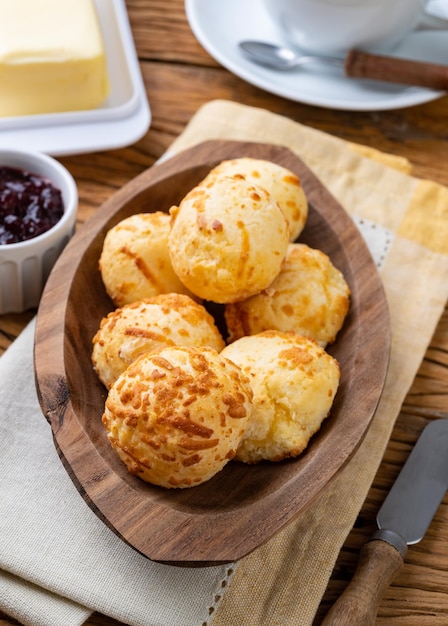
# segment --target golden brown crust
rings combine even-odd
[[[200,298],[220,303],[241,300],[267,287],[278,273],[285,255],[288,243],[288,227],[285,217],[277,204],[265,190],[239,177],[216,176],[191,190],[178,206],[171,209],[171,231],[169,237],[169,253],[174,270],[185,285]]]
[[[350,290],[342,274],[332,263],[328,256],[319,250],[313,249],[303,244],[290,244],[280,273],[269,287],[258,294],[244,301],[226,305],[225,315],[230,342],[246,335],[252,335],[272,328],[284,332],[291,331],[314,339],[323,346],[334,341],[343,324],[349,309]]]
[[[173,271],[167,248],[170,225],[170,218],[168,214],[161,212],[135,214],[121,221],[117,225],[110,229],[106,235],[99,263],[100,270],[107,293],[116,306],[122,306],[126,304],[163,293],[175,292],[191,295]]]
[[[234,363],[222,357],[213,348],[203,348],[174,346],[140,356],[118,379],[109,391],[103,419],[110,443],[131,472],[144,480],[166,488],[194,486],[208,480],[224,467],[235,455],[237,447],[245,431],[251,409],[252,391],[248,380]]]
[[[322,422],[329,414],[339,383],[340,374],[338,362],[314,341],[294,334],[275,331],[267,331],[256,335],[241,338],[225,348],[221,354],[236,363],[249,378],[253,391],[253,409],[246,432],[238,449],[236,458],[247,463],[256,463],[263,460],[278,461],[299,455],[306,447],[310,439],[320,427]]]
[[[308,214],[308,202],[298,176],[286,168],[266,160],[245,157],[223,161],[211,170],[207,178],[217,175],[224,175],[229,176],[238,175],[264,189],[277,201],[287,220],[289,228],[289,236],[291,241],[295,240],[303,230]]]
[[[110,313],[101,321],[100,326],[93,339],[92,360],[96,374],[108,389],[117,378],[140,354],[167,346],[177,345],[196,346],[208,345],[220,352],[225,344],[213,318],[202,305],[192,300],[189,296],[181,294],[162,294],[158,296],[129,304]]]

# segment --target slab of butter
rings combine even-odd
[[[104,45],[93,0],[0,0],[0,116],[13,116],[93,109],[102,104],[109,92],[109,84]]]

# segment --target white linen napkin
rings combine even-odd
[[[34,384],[33,357],[34,320],[0,359],[0,568],[0,608],[27,626],[80,626],[94,609],[132,626],[202,626],[208,619],[232,569],[228,566],[216,566],[209,568],[181,568],[152,562],[127,545],[99,520],[82,499],[61,464],[52,441],[51,430],[40,410]]]

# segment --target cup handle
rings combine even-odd
[[[426,2],[426,6],[425,11],[417,25],[416,30],[448,30],[448,8],[445,9],[446,13],[446,17],[439,16],[432,12],[430,6],[431,4],[436,5],[438,1],[434,2]]]

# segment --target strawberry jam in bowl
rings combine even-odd
[[[13,150],[0,150],[0,314],[12,312],[20,312],[37,307],[46,281],[53,266],[66,244],[74,233],[78,200],[76,183],[67,169],[55,159],[42,153]]]

